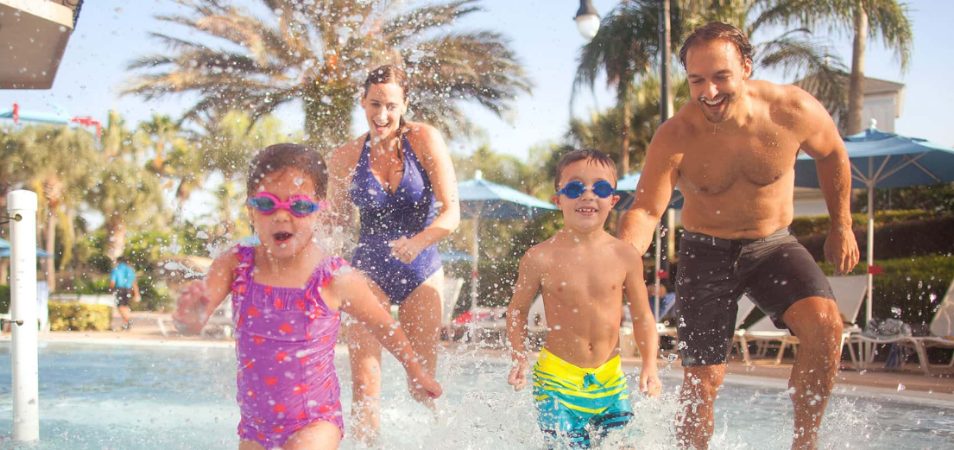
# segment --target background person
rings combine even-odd
[[[110,278],[109,289],[115,293],[117,308],[122,319],[122,329],[127,331],[130,327],[130,301],[139,302],[141,298],[135,270],[128,264],[128,260],[123,256],[117,257],[116,264],[110,274]]]
[[[335,151],[330,161],[332,200],[343,224],[348,224],[354,206],[360,211],[360,235],[351,263],[370,277],[372,290],[383,306],[397,305],[400,324],[431,375],[436,371],[442,303],[443,271],[436,244],[457,228],[460,218],[460,208],[454,171],[449,152],[439,132],[433,127],[423,123],[406,121],[404,115],[408,107],[408,78],[402,69],[390,64],[372,70],[364,83],[361,101],[370,131]],[[377,403],[380,395],[381,373],[381,347],[362,325],[349,325],[348,341],[354,386],[352,412],[357,437],[367,443],[373,441],[380,426]]]

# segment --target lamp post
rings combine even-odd
[[[591,40],[598,32],[600,25],[600,17],[591,0],[580,0],[580,6],[574,18],[579,32],[587,41]]]

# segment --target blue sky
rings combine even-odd
[[[476,14],[461,25],[463,29],[488,28],[500,31],[508,37],[535,84],[533,94],[521,96],[508,123],[477,107],[468,108],[476,122],[486,131],[483,137],[473,140],[450,143],[454,151],[468,153],[481,142],[489,142],[495,150],[524,158],[532,145],[558,140],[565,133],[570,113],[569,102],[576,56],[583,42],[572,19],[578,5],[577,0],[485,0],[482,4],[486,11]],[[73,116],[90,116],[105,121],[108,109],[117,109],[132,125],[156,112],[176,116],[190,104],[188,96],[147,102],[137,97],[119,97],[119,88],[127,77],[125,66],[138,55],[165,50],[147,34],[161,27],[152,14],[173,10],[172,6],[165,0],[96,0],[84,3],[77,29],[71,38],[53,88],[45,91],[0,91],[0,109],[7,109],[15,100],[25,109],[52,111],[60,108]],[[914,48],[908,72],[900,72],[897,59],[874,41],[870,42],[866,66],[866,75],[905,83],[903,114],[896,124],[898,132],[954,146],[954,130],[944,118],[954,101],[954,91],[946,88],[954,66],[950,44],[950,18],[954,17],[954,1],[918,0],[909,2],[914,29]],[[600,87],[594,96],[585,91],[578,99],[574,114],[580,116],[612,104],[612,93]],[[301,112],[297,104],[279,110],[279,116],[289,129],[301,127]],[[832,35],[828,40],[847,62],[850,56],[850,37]],[[617,0],[595,0],[594,4],[604,16],[617,4]],[[763,71],[759,76],[776,82],[791,81]]]

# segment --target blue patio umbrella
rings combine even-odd
[[[0,110],[0,119],[10,119],[16,122],[20,121],[41,123],[61,125],[66,125],[70,123],[71,117],[66,113],[61,110],[54,113],[24,109],[19,108],[15,103],[11,109]]]
[[[0,258],[10,257],[11,253],[11,244],[6,240],[0,237]],[[36,251],[36,256],[40,258],[48,257],[50,255],[43,250],[38,248]]]
[[[867,189],[868,197],[867,262],[869,267],[868,280],[868,295],[866,305],[866,320],[870,320],[872,315],[872,280],[873,274],[870,268],[873,264],[874,210],[873,196],[875,188],[885,188],[928,185],[954,182],[954,149],[929,142],[923,139],[903,136],[880,131],[873,126],[864,132],[844,138],[852,173],[852,188]],[[800,154],[796,161],[795,170],[795,185],[802,187],[819,187],[815,163],[808,155]]]
[[[482,172],[477,170],[473,179],[460,182],[458,186],[462,217],[474,220],[474,230],[472,254],[471,295],[469,310],[473,308],[476,303],[478,283],[478,276],[479,222],[481,218],[501,220],[514,219],[530,219],[541,213],[556,210],[555,206],[509,187],[482,179]]]

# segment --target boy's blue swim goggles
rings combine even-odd
[[[578,180],[574,180],[565,185],[557,193],[565,196],[570,199],[576,199],[583,195],[583,193],[589,188],[598,198],[607,198],[615,193],[615,189],[610,182],[604,180],[600,180],[594,183],[591,187],[587,188],[583,182]]]

